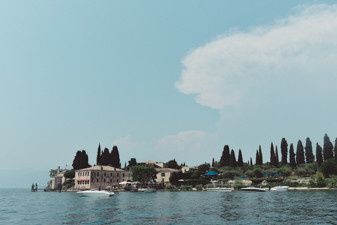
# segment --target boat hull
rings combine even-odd
[[[266,192],[267,190],[263,188],[247,187],[249,188],[241,188],[240,191],[253,192]]]
[[[106,196],[110,197],[108,196],[113,196],[114,194],[114,192],[104,191],[92,190],[89,190],[85,191],[80,191],[76,193],[79,194],[82,196],[93,197],[97,196],[98,197]]]
[[[216,188],[206,188],[207,191],[216,192],[231,192],[234,190],[231,188],[223,188],[220,187]]]

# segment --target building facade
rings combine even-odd
[[[166,184],[170,182],[170,178],[173,173],[181,172],[180,171],[180,170],[168,168],[155,168],[156,172],[157,172],[155,181],[158,183],[162,183]]]
[[[112,189],[118,187],[120,182],[132,180],[131,173],[127,171],[117,168],[109,166],[104,166],[96,165],[91,167],[75,171],[75,189],[79,190],[100,189]]]

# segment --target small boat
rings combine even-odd
[[[264,188],[252,187],[245,187],[247,188],[243,188],[239,189],[242,191],[257,192],[265,192],[268,190]]]
[[[283,192],[284,191],[288,191],[289,187],[290,186],[276,186],[272,188],[269,190],[274,191]]]
[[[78,191],[77,194],[79,194],[83,196],[107,196],[109,197],[114,195],[116,193],[103,190],[85,190],[83,191]]]
[[[206,191],[219,192],[232,192],[233,190],[233,188],[219,187],[215,187],[211,188],[206,188]]]
[[[156,189],[152,188],[138,188],[138,192],[142,192],[149,193],[156,192]]]

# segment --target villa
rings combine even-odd
[[[109,166],[96,165],[91,167],[83,169],[77,170],[75,172],[75,189],[78,190],[101,189],[112,189],[118,187],[119,183],[125,181],[132,180],[131,173],[127,171],[117,168]]]

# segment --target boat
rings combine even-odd
[[[265,188],[251,187],[245,187],[247,188],[243,188],[239,189],[242,191],[255,192],[265,192],[268,190]]]
[[[142,192],[149,193],[156,192],[156,189],[152,188],[138,188],[138,192]]]
[[[103,190],[86,190],[82,191],[78,191],[77,194],[81,194],[83,196],[107,196],[109,197],[114,195],[116,193],[112,192],[111,192]]]
[[[269,190],[274,191],[283,192],[284,191],[288,191],[289,187],[290,186],[276,186],[272,188]]]
[[[233,188],[221,187],[215,187],[211,188],[206,188],[206,191],[219,192],[232,192],[233,190]]]

